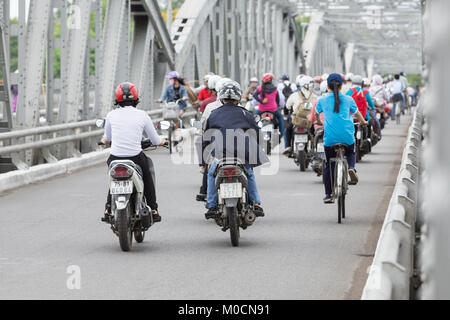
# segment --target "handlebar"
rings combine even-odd
[[[154,145],[153,145],[151,141],[148,139],[141,141],[141,146],[143,150],[145,150],[153,147],[155,148],[159,147]],[[169,143],[166,140],[166,143],[160,147],[169,148]],[[106,146],[101,140],[99,143],[98,141],[98,146]]]

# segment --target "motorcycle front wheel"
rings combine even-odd
[[[239,228],[240,228],[239,224],[239,220],[236,207],[232,207],[232,208],[227,207],[226,210],[229,225],[231,242],[233,247],[238,247],[239,245],[240,232]]]

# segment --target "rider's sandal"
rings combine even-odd
[[[253,210],[254,214],[258,217],[264,217],[265,215],[263,208],[259,205],[255,203],[254,205],[253,203]]]
[[[152,213],[153,218],[153,222],[156,223],[161,222],[162,219],[157,210],[153,210]]]

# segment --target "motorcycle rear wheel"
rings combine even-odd
[[[229,225],[231,242],[233,247],[238,247],[239,245],[240,232],[239,228],[240,228],[239,224],[239,220],[236,207],[231,208],[227,207],[226,210]]]
[[[303,151],[299,151],[298,154],[298,160],[301,172],[305,172],[307,167],[306,153]]]
[[[132,235],[131,222],[131,209],[129,203],[126,209],[117,211],[116,224],[119,236],[119,241],[122,251],[127,252],[131,250],[133,237]]]

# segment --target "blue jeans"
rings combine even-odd
[[[277,116],[279,124],[279,129],[281,134],[284,139],[285,143],[285,148],[289,147],[289,144],[286,136],[286,132],[284,126],[284,118],[280,110],[279,109],[273,113]],[[255,113],[256,115],[260,115],[266,111],[261,111],[257,110]]]
[[[215,159],[211,165],[208,173],[207,194],[207,208],[218,208],[218,195],[216,187],[216,182],[214,177],[214,173],[218,164],[217,158]],[[261,202],[258,191],[255,178],[254,173],[251,167],[246,165],[245,167],[249,174],[248,179],[248,186],[247,190],[250,200],[251,201],[261,205]]]
[[[323,181],[325,188],[325,193],[328,197],[333,193],[332,189],[334,177],[334,171],[335,163],[331,164],[330,158],[336,158],[337,155],[335,151],[332,147],[325,147],[326,159],[327,159],[325,168],[323,176]],[[356,161],[355,144],[354,144],[345,149],[345,156],[347,160],[349,169],[355,169]]]

